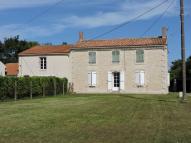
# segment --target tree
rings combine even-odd
[[[67,45],[67,42],[62,42],[62,45]]]
[[[170,71],[171,79],[177,79],[181,80],[182,78],[182,61],[180,60],[176,60],[172,62],[172,65]],[[191,56],[187,59],[186,63],[187,71],[186,70],[187,78],[187,79],[191,80]]]
[[[8,38],[5,38],[3,42],[0,41],[0,61],[4,62],[5,63],[14,62],[18,62],[18,53],[22,52],[23,51],[36,45],[38,45],[38,42],[22,40],[20,40],[18,35],[16,36]]]
[[[191,55],[187,60],[186,64],[187,68],[187,79],[190,79],[191,81]]]
[[[171,80],[170,91],[181,91],[183,90],[182,83],[182,60],[176,60],[172,62],[172,65],[170,71]],[[191,92],[191,55],[188,59],[187,57],[186,63],[186,67],[187,83],[187,92]]]
[[[176,60],[172,62],[172,65],[170,71],[170,75],[171,79],[181,79],[182,73],[181,75],[182,69],[182,65],[180,64],[182,64],[181,60]]]

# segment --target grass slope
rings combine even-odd
[[[189,103],[183,104],[179,103],[177,98],[173,95],[164,96],[140,95],[81,95],[77,96],[54,97],[31,100],[26,100],[14,102],[0,103],[0,143],[77,143],[126,143],[124,142],[132,143],[141,142],[146,143],[150,142],[155,143],[175,143],[191,142],[191,104]]]

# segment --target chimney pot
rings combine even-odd
[[[84,40],[84,37],[83,32],[79,32],[79,40],[80,42]]]
[[[167,27],[162,27],[162,38],[166,38],[167,36],[167,31],[168,31]]]

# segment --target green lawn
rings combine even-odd
[[[138,142],[145,143],[181,143],[185,142],[186,143],[191,142],[191,103],[187,103],[181,104],[175,95],[162,96],[156,95],[78,95],[74,96],[61,96],[29,100],[25,100],[14,102],[10,102],[0,103],[0,143],[127,143],[134,143]]]

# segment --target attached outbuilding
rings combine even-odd
[[[69,55],[70,55],[70,50],[72,46],[70,45],[64,45],[56,46],[44,45],[40,46],[40,45],[31,48],[20,53],[19,54],[19,76],[54,76],[64,78],[62,77],[67,77],[69,81],[71,78],[71,67]]]

